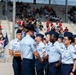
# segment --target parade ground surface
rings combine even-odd
[[[9,62],[5,63],[1,62],[0,65],[0,75],[15,75],[13,74],[12,65],[11,67],[12,63],[7,63]]]

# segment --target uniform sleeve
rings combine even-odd
[[[73,59],[76,59],[76,51],[74,47],[72,47],[71,50],[71,54]]]
[[[20,51],[21,51],[20,42],[19,42],[17,50]]]
[[[31,46],[31,47],[34,53],[36,50],[36,45],[35,41],[32,41]]]
[[[63,53],[61,52],[65,49],[62,49],[59,45],[55,45],[55,47],[58,53],[61,54]]]
[[[11,41],[9,46],[9,50],[13,50],[13,41]]]
[[[21,43],[23,42],[21,40],[19,44],[19,49],[20,51],[25,50],[25,46],[26,48],[25,44]]]
[[[48,48],[46,46],[46,55],[49,55],[51,46],[50,48]]]
[[[44,44],[42,46],[42,51],[45,52],[46,50],[46,48]]]

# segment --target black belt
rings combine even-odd
[[[23,60],[28,60],[33,61],[33,59],[23,58]]]
[[[58,63],[60,61],[56,61],[56,62],[49,63],[50,65]]]
[[[65,66],[68,65],[69,66],[73,66],[73,64],[62,64],[64,63],[60,64]]]

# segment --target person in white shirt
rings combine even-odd
[[[17,30],[16,35],[16,39],[13,39],[10,43],[9,49],[9,53],[12,57],[13,55],[13,65],[14,75],[21,75],[21,58],[20,45],[19,45],[22,38],[22,31],[21,30]]]
[[[27,24],[29,25],[25,26],[26,32],[26,36],[21,40],[20,44],[20,48],[22,56],[22,61],[21,68],[22,66],[21,71],[21,75],[33,75],[34,69],[34,61],[33,58],[34,60],[33,55],[37,57],[40,62],[42,62],[43,61],[40,56],[37,50],[36,49],[36,44],[34,40],[31,36],[35,35],[34,34],[35,29],[33,24]]]
[[[61,61],[62,65],[61,63],[61,75],[75,75],[76,65],[76,51],[73,45],[71,44],[74,42],[73,35],[71,32],[65,32],[64,35],[64,42],[63,40],[65,47],[66,48],[62,48],[58,46],[55,46],[58,51],[61,55],[62,60]]]
[[[36,50],[37,50],[41,58],[43,57],[43,53],[45,52],[45,46],[43,42],[42,43],[44,36],[45,35],[38,33],[40,34],[36,34],[36,42],[38,43],[37,46]],[[36,69],[37,75],[44,75],[44,61],[42,62],[39,61],[37,57],[36,59]]]

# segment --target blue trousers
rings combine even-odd
[[[33,75],[37,75],[35,73],[35,57],[33,55],[33,61],[34,65],[33,69],[34,67],[33,71]]]
[[[40,62],[37,58],[35,62],[36,62],[36,69],[37,75],[44,75],[44,62]]]
[[[34,69],[34,64],[33,60],[29,59],[25,59],[25,57],[22,61],[21,66],[21,75],[33,75]]]
[[[73,65],[63,64],[61,66],[61,75],[70,75],[71,70],[72,72]]]
[[[75,69],[75,74],[73,75],[76,75],[76,71]]]
[[[44,63],[44,67],[45,75],[49,75],[49,65],[48,60],[45,60]]]
[[[14,75],[21,75],[21,57],[14,57],[13,60],[13,64],[12,67],[13,65]]]
[[[49,68],[49,75],[60,75],[60,68],[57,68],[55,67],[56,63],[59,63],[57,62],[53,62],[55,63],[50,63]]]

